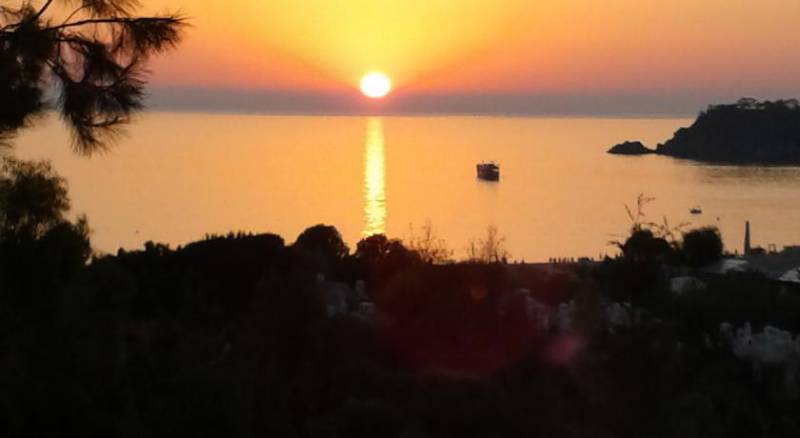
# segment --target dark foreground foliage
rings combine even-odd
[[[11,162],[0,175],[0,435],[9,437],[56,436],[149,437],[204,436],[373,437],[532,436],[591,437],[662,437],[798,436],[800,404],[785,388],[780,370],[767,368],[755,380],[752,366],[719,347],[715,334],[721,322],[771,324],[800,331],[800,297],[758,277],[708,279],[708,289],[685,295],[670,294],[660,280],[661,267],[689,255],[652,233],[630,236],[623,256],[599,265],[558,269],[499,263],[429,264],[399,241],[376,235],[361,241],[351,254],[334,227],[312,226],[289,246],[276,234],[213,236],[178,249],[148,242],[143,250],[96,257],[89,263],[86,221],[68,221],[65,184],[45,166]],[[333,281],[355,288],[357,280],[366,280],[366,294],[378,311],[371,318],[352,313],[329,318],[325,285]],[[527,315],[528,296],[547,307],[573,301],[574,319],[571,330],[551,330]],[[609,332],[604,302],[631,301],[638,310],[635,324]],[[704,260],[711,240],[705,233],[691,252]]]
[[[18,129],[27,127],[50,106],[55,107],[73,134],[73,145],[77,152],[88,154],[102,149],[120,133],[120,128],[144,107],[144,86],[147,75],[146,62],[149,57],[174,47],[180,39],[185,20],[179,13],[153,16],[136,16],[139,0],[44,0],[40,2],[16,0],[0,2],[0,144],[11,139]],[[49,105],[48,94],[58,93],[57,105]]]

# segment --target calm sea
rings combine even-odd
[[[529,118],[475,117],[310,117],[152,112],[142,116],[112,151],[86,159],[70,153],[67,135],[55,117],[19,137],[15,153],[22,158],[48,158],[69,183],[74,213],[87,213],[93,232],[93,244],[98,251],[113,252],[118,248],[140,248],[147,239],[177,245],[201,238],[207,233],[222,233],[232,230],[279,233],[290,243],[307,226],[319,223],[334,224],[351,246],[364,235],[381,232],[403,239],[428,221],[457,255],[463,255],[469,242],[484,235],[488,226],[497,226],[514,260],[543,261],[551,257],[594,257],[616,251],[608,242],[620,237],[631,226],[623,205],[634,204],[640,192],[656,199],[645,208],[649,220],[719,226],[728,249],[741,251],[745,219],[752,222],[754,244],[800,244],[800,168],[708,165],[656,156],[622,157],[605,154],[607,147],[625,139],[639,139],[651,145],[669,138],[677,128],[691,124],[691,119]],[[475,163],[492,159],[501,165],[501,182],[489,183],[475,179]],[[694,206],[702,208],[703,215],[690,215]]]

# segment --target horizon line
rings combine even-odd
[[[587,93],[541,94],[519,93],[398,93],[379,101],[369,100],[355,92],[337,92],[261,89],[228,89],[220,88],[152,86],[148,91],[147,104],[152,110],[241,114],[344,116],[453,116],[542,117],[641,118],[693,118],[713,104],[735,102],[743,96],[755,96],[768,99],[780,98],[786,95],[773,93],[672,93],[668,94],[652,93],[629,94],[613,93]]]
[[[230,115],[292,117],[336,117],[347,118],[351,117],[404,118],[425,118],[528,118],[577,119],[581,118],[592,119],[693,119],[698,114],[678,113],[591,113],[525,112],[479,112],[475,111],[463,112],[410,112],[395,111],[389,112],[339,111],[305,110],[292,111],[288,110],[253,109],[221,108],[187,107],[163,105],[150,105],[145,108],[145,112],[152,113],[168,113]]]

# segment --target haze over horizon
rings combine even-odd
[[[229,113],[292,115],[336,115],[395,116],[436,115],[451,116],[466,115],[489,116],[663,117],[692,118],[710,105],[731,103],[743,97],[771,100],[794,98],[800,94],[741,95],[736,93],[718,94],[632,95],[619,94],[591,95],[480,94],[476,93],[404,94],[389,97],[380,102],[367,101],[360,95],[353,92],[329,92],[261,89],[239,89],[188,87],[156,87],[149,90],[148,101],[149,108],[154,110]]]
[[[346,5],[330,0],[254,3],[237,0],[227,2],[150,0],[143,3],[151,11],[176,8],[189,12],[192,26],[180,51],[154,60],[150,102],[154,108],[244,112],[364,114],[542,114],[565,115],[694,115],[709,104],[729,102],[745,96],[766,99],[788,98],[800,95],[800,58],[798,54],[800,3],[781,0],[750,1],[742,0],[677,1],[633,0],[502,1],[464,0],[421,1],[351,0]],[[392,78],[396,90],[382,102],[368,102],[358,93],[358,79],[369,70],[382,70]]]

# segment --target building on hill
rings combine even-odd
[[[354,289],[345,283],[332,281],[326,281],[324,276],[320,274],[317,279],[317,287],[325,305],[326,313],[329,318],[333,318],[343,316],[352,316],[361,318],[365,320],[371,320],[375,317],[376,311],[375,305],[369,299],[366,293],[364,281],[356,281]]]
[[[726,258],[713,265],[703,268],[700,272],[707,275],[726,275],[734,273],[751,272],[757,272],[769,279],[775,281],[800,285],[800,246],[787,246],[780,252],[757,252],[751,251],[748,255],[732,258]]]

